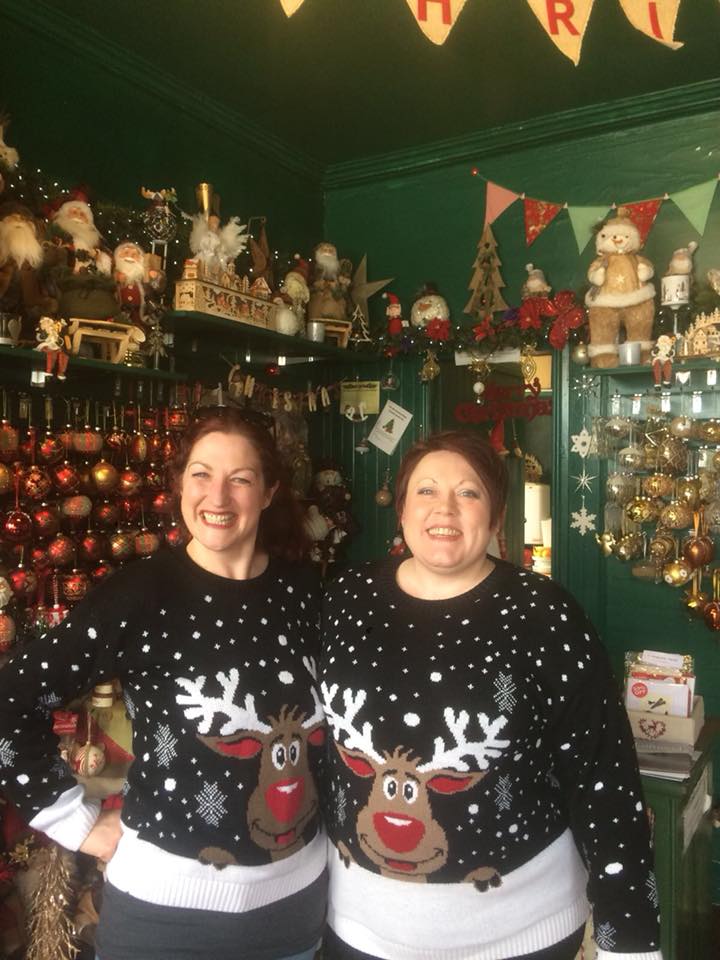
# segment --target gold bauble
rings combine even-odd
[[[648,548],[648,552],[650,556],[656,564],[661,564],[672,558],[675,550],[675,543],[673,538],[669,534],[657,533],[650,542]]]
[[[619,465],[624,468],[631,471],[636,471],[642,469],[645,464],[645,453],[643,448],[636,444],[631,444],[621,449],[618,453],[617,457]]]
[[[635,485],[633,477],[629,474],[624,472],[616,471],[609,475],[606,484],[606,493],[609,501],[624,505],[633,497]]]
[[[673,478],[666,474],[656,473],[642,479],[642,486],[643,492],[650,497],[655,498],[668,496],[672,492],[673,484]]]
[[[590,361],[588,345],[584,343],[579,343],[573,347],[571,354],[571,358],[574,363],[578,365],[587,365]]]
[[[636,523],[645,523],[653,521],[657,519],[659,512],[659,508],[656,502],[650,498],[642,496],[636,496],[625,506],[625,513],[628,519]]]
[[[378,490],[375,496],[375,501],[378,506],[383,507],[389,507],[393,499],[391,492],[385,484],[383,487]]]
[[[657,464],[660,469],[669,471],[675,473],[683,472],[687,466],[687,449],[683,442],[676,438],[670,438],[659,442],[657,449]]]
[[[683,559],[677,559],[663,565],[663,579],[668,585],[676,587],[683,586],[693,575],[694,571],[691,565]]]
[[[693,521],[693,510],[685,503],[674,499],[670,504],[666,505],[660,512],[659,521],[662,526],[671,529],[681,529],[689,527]]]
[[[617,543],[615,549],[615,555],[621,560],[626,562],[637,558],[641,555],[643,546],[642,536],[636,533],[624,535]]]
[[[694,425],[694,421],[688,415],[681,415],[674,418],[669,425],[669,432],[675,437],[682,439],[688,439],[693,435]]]
[[[709,419],[698,424],[698,434],[701,439],[709,443],[720,443],[720,420],[716,419]]]
[[[676,498],[685,503],[692,509],[696,509],[699,505],[700,482],[698,478],[683,477],[677,481],[676,494]]]
[[[117,469],[106,460],[102,459],[92,467],[91,474],[95,485],[98,491],[104,494],[110,493],[118,486],[119,476]]]

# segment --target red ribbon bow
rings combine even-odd
[[[567,342],[570,330],[578,328],[584,323],[585,317],[583,308],[577,303],[573,291],[565,290],[557,293],[551,303],[556,319],[551,328],[548,335],[548,341],[554,349],[563,349]]]

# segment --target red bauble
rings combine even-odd
[[[140,556],[148,556],[156,552],[160,545],[160,536],[144,527],[134,538],[134,545],[136,554]]]
[[[121,499],[118,503],[122,522],[126,524],[131,524],[141,518],[141,499],[138,497],[127,497]]]
[[[150,463],[144,477],[144,484],[147,489],[154,491],[160,491],[166,486],[165,473],[163,469],[157,467],[155,463]]]
[[[129,459],[134,463],[143,463],[147,459],[148,449],[147,439],[142,432],[137,432],[132,435],[129,445]]]
[[[167,463],[169,461],[174,457],[177,451],[177,446],[172,436],[168,432],[163,439],[160,450],[160,454],[162,461]]]
[[[4,654],[8,652],[12,646],[16,635],[16,628],[15,623],[12,617],[4,611],[0,611],[0,653]]]
[[[98,583],[106,579],[114,573],[115,568],[105,561],[100,561],[91,571],[90,575],[93,582]]]
[[[36,446],[36,432],[34,428],[29,428],[28,433],[25,440],[19,444],[18,452],[22,460],[29,464],[33,464],[35,460]]]
[[[52,487],[52,481],[48,471],[39,466],[33,465],[23,471],[21,481],[22,490],[25,496],[33,500],[40,500],[47,496]]]
[[[70,494],[75,492],[78,488],[80,484],[80,478],[77,469],[67,461],[63,461],[62,463],[53,468],[52,474],[54,483],[58,491],[63,494]]]
[[[62,459],[64,452],[64,448],[60,438],[56,437],[48,432],[43,439],[38,445],[37,452],[39,459],[43,462],[51,465],[57,463]]]
[[[3,522],[2,529],[2,538],[13,543],[24,543],[30,540],[33,531],[32,520],[28,514],[20,510],[14,509],[7,513]]]
[[[48,557],[52,565],[56,567],[64,567],[70,565],[73,561],[75,550],[74,541],[68,536],[61,533],[56,536],[48,545]]]
[[[119,481],[119,475],[117,469],[105,459],[101,459],[93,466],[91,471],[94,484],[97,490],[104,495],[107,495],[116,489]]]
[[[170,430],[183,431],[189,425],[189,416],[187,410],[182,407],[173,407],[168,414],[168,426]]]
[[[135,548],[134,544],[135,532],[126,530],[118,530],[110,536],[109,541],[110,553],[113,560],[118,561],[126,560],[135,555]]]
[[[158,491],[153,497],[151,504],[151,509],[153,513],[160,515],[170,515],[173,510],[175,499],[170,491]]]
[[[50,563],[47,547],[39,544],[34,544],[30,550],[30,561],[34,569],[37,571],[43,570],[49,567]]]
[[[119,453],[121,452],[125,443],[125,434],[119,428],[115,427],[105,438],[105,443],[110,450]]]
[[[60,528],[60,512],[55,504],[42,503],[37,507],[33,508],[32,515],[33,526],[36,536],[44,538],[53,536],[59,532]]]
[[[7,579],[11,589],[16,597],[23,600],[28,600],[33,596],[37,588],[37,577],[34,571],[30,568],[21,564],[7,574]]]
[[[72,449],[79,453],[86,454],[96,454],[100,453],[103,447],[104,440],[102,435],[98,429],[93,430],[88,425],[82,430],[72,432]]]
[[[125,468],[120,474],[118,488],[120,494],[124,496],[131,496],[139,491],[142,485],[142,477],[137,471],[131,468]]]
[[[79,480],[79,492],[87,496],[93,496],[97,494],[93,478],[91,464],[86,460],[77,468]]]
[[[6,462],[11,462],[16,458],[19,447],[19,439],[18,432],[5,418],[0,423],[0,459]]]
[[[0,495],[8,493],[12,489],[13,483],[13,476],[11,471],[6,464],[0,462]]]
[[[80,559],[90,564],[98,563],[105,557],[107,550],[107,542],[105,536],[100,533],[89,531],[79,540],[78,549]]]
[[[165,539],[167,544],[172,547],[178,547],[186,543],[188,538],[183,528],[178,523],[172,523],[165,531]]]
[[[160,458],[163,442],[163,436],[156,430],[147,438],[148,450],[148,458],[150,461],[154,461]]]
[[[84,598],[90,587],[90,581],[87,574],[77,569],[73,569],[71,572],[64,576],[62,583],[62,588],[65,599],[70,603],[75,603]]]
[[[119,521],[120,511],[117,504],[106,500],[95,504],[93,511],[93,516],[94,524],[102,529],[110,529],[115,527]]]

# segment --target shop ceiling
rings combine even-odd
[[[65,15],[179,79],[201,95],[215,99],[296,150],[326,166],[469,135],[563,111],[572,111],[626,98],[650,95],[658,102],[657,92],[720,77],[720,3],[716,0],[682,0],[675,35],[685,46],[674,52],[639,33],[627,20],[617,0],[596,0],[577,68],[552,45],[525,0],[469,0],[445,45],[437,48],[420,33],[405,0],[307,0],[296,15],[287,19],[278,0],[125,0],[120,4],[75,0],[61,7]],[[688,101],[688,113],[700,107]]]

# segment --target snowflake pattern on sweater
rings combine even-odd
[[[569,594],[552,581],[499,561],[484,582],[460,597],[428,602],[407,596],[396,584],[397,560],[350,569],[331,586],[325,605],[320,683],[333,742],[327,765],[328,833],[343,860],[390,879],[428,883],[473,882],[479,896],[503,896],[503,877],[533,860],[570,828],[588,871],[587,895],[593,907],[595,925],[612,949],[630,955],[659,956],[657,900],[648,828],[630,728],[606,654],[591,624]],[[339,914],[362,923],[362,904],[336,904]],[[524,917],[524,905],[508,899],[508,914]]]
[[[29,821],[76,783],[67,769],[57,777],[57,740],[42,710],[51,694],[68,702],[104,678],[119,677],[125,690],[125,703],[133,718],[135,756],[123,809],[123,822],[161,850],[209,863],[254,866],[289,857],[311,841],[320,826],[315,778],[325,733],[315,683],[320,592],[315,572],[271,560],[265,572],[253,580],[237,581],[213,575],[194,564],[184,551],[167,550],[120,571],[75,608],[64,623],[18,652],[0,673],[0,781]]]

